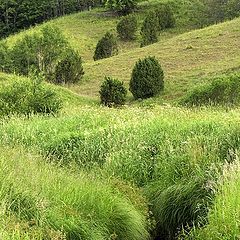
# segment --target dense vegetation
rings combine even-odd
[[[0,2],[0,38],[6,36],[19,30],[25,28],[29,27],[47,20],[67,14],[88,9],[91,6],[95,6],[101,3],[99,1],[85,0],[46,0],[21,0],[23,1],[15,0],[5,0]]]
[[[0,72],[0,92],[0,239],[9,240],[55,239],[62,240],[142,240],[157,239],[170,240],[237,239],[240,233],[238,223],[240,218],[239,165],[240,140],[239,113],[240,82],[239,67],[240,18],[198,30],[191,29],[232,18],[239,14],[239,3],[234,0],[209,0],[207,6],[205,0],[187,0],[167,1],[138,2],[126,1],[112,1],[102,2],[114,12],[96,9],[63,17],[0,41]],[[149,21],[155,29],[158,42],[139,48],[140,43],[148,29],[146,22],[150,15],[157,21]],[[70,1],[48,1],[64,8],[60,15],[70,12]],[[127,14],[135,9],[135,14],[119,18],[119,14]],[[3,2],[14,4],[15,0]],[[120,38],[115,38],[117,30]],[[59,86],[51,83],[64,83]],[[132,94],[128,94],[126,85]],[[41,0],[38,5],[41,9]]]

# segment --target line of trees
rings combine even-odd
[[[27,28],[31,26],[53,18],[76,12],[85,10],[91,7],[101,4],[101,0],[30,0],[0,0],[0,38],[5,37],[12,33],[16,32],[20,29]]]

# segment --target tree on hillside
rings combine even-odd
[[[96,6],[100,4],[100,0],[30,0],[0,0],[0,38],[4,37],[21,29],[26,28],[50,19],[79,11],[87,10],[89,6]]]
[[[129,15],[122,18],[117,25],[116,30],[117,28],[118,36],[123,40],[133,40],[135,39],[138,26],[138,24],[136,16],[132,14],[133,15]]]
[[[108,32],[99,40],[99,41],[97,44],[94,55],[94,61],[101,59],[110,57],[118,54],[118,48],[116,39],[112,33]]]
[[[123,15],[126,15],[132,12],[133,12],[137,5],[137,0],[107,0],[105,6],[106,4],[106,7],[113,11],[115,11]]]
[[[134,97],[136,99],[140,98],[143,99],[147,98],[152,97],[160,93],[164,88],[164,74],[160,64],[159,64],[158,60],[154,57],[146,57],[146,58],[142,60],[140,59],[135,65],[133,69],[131,78],[130,83],[130,90]]]
[[[141,47],[143,47],[147,45],[149,45],[158,41],[158,19],[155,11],[150,11],[144,20],[141,30],[141,36],[142,38],[141,43]]]

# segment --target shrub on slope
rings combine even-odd
[[[236,75],[225,76],[218,78],[214,80],[210,84],[199,87],[193,90],[184,98],[180,101],[180,104],[188,106],[214,105],[235,105],[239,104],[240,100],[240,75],[238,74],[234,74]]]

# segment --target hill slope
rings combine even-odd
[[[240,25],[240,18],[220,24],[212,26],[201,30],[197,30],[174,37],[168,40],[163,40],[155,44],[142,48],[137,49],[114,57],[96,62],[89,62],[85,64],[87,82],[74,90],[82,94],[96,95],[99,88],[99,84],[105,75],[115,77],[128,82],[130,78],[131,71],[135,63],[138,59],[149,55],[153,55],[157,57],[161,63],[165,72],[166,78],[166,85],[165,98],[175,98],[181,95],[190,88],[197,84],[204,82],[206,78],[214,74],[220,74],[240,67],[240,50],[239,46],[240,34],[239,23]]]
[[[112,76],[124,81],[128,87],[128,83],[132,69],[136,61],[140,58],[151,55],[155,55],[162,64],[165,74],[165,91],[163,95],[164,100],[171,101],[181,97],[188,90],[198,84],[204,83],[215,74],[219,74],[239,68],[240,56],[239,42],[240,34],[239,26],[240,18],[199,30],[190,31],[191,25],[186,23],[190,18],[188,17],[184,18],[184,9],[191,8],[185,6],[191,4],[186,0],[181,6],[180,2],[185,0],[180,0],[178,5],[183,7],[179,10],[177,28],[163,32],[160,36],[160,42],[143,48],[139,48],[139,35],[137,40],[133,42],[123,42],[119,41],[120,51],[120,55],[110,58],[94,62],[92,58],[97,41],[106,31],[114,31],[119,17],[111,14],[100,9],[96,9],[92,11],[75,14],[50,21],[50,24],[54,24],[61,28],[74,48],[77,49],[83,58],[85,73],[84,81],[78,85],[69,86],[69,88],[80,95],[92,98],[97,98],[100,84],[103,80],[104,76]],[[151,9],[156,6],[159,2],[150,1],[151,5],[142,4],[137,13],[140,23],[147,10]],[[42,25],[16,35],[10,37],[6,40],[11,45],[25,34],[37,31]],[[191,32],[178,34],[187,30]]]

